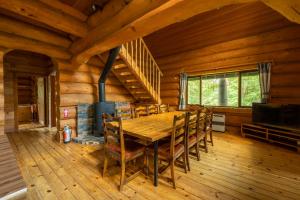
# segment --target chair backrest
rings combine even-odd
[[[199,111],[197,110],[193,111],[190,111],[186,113],[186,126],[187,136],[189,139],[189,137],[197,134],[197,124],[199,113]]]
[[[163,104],[159,105],[159,113],[162,113],[169,112],[169,104]]]
[[[147,107],[147,111],[148,115],[157,114],[158,114],[158,106],[154,104],[149,105]]]
[[[125,147],[123,131],[122,126],[122,119],[119,117],[112,117],[111,115],[104,113],[103,113],[102,117],[103,121],[104,131],[104,141],[105,149],[109,151],[112,148],[116,150],[116,148],[119,148],[119,155],[115,155],[118,151],[107,152],[109,153],[113,156],[119,156],[122,158],[120,159],[125,159]]]
[[[199,136],[203,134],[205,135],[207,134],[206,131],[206,114],[207,113],[203,112],[203,109],[198,112],[197,121],[197,136],[198,138],[196,139],[199,139]]]
[[[146,105],[139,105],[135,107],[134,112],[135,113],[135,117],[147,116],[148,114],[148,109]]]
[[[212,109],[210,108],[205,108],[206,118],[206,128],[212,128],[213,113]]]
[[[117,117],[121,117],[122,120],[130,119],[134,118],[134,114],[132,108],[130,107],[123,107],[116,109],[116,111],[115,116]]]
[[[196,110],[200,110],[203,109],[203,106],[199,105],[188,105],[188,106],[187,110],[192,111]]]
[[[184,145],[186,144],[186,114],[180,114],[182,115],[174,116],[172,133],[171,137],[170,152],[171,155],[174,159],[175,153],[175,148],[176,146],[181,144]]]

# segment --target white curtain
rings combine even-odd
[[[180,89],[179,110],[185,109],[186,107],[186,97],[187,81],[187,74],[185,73],[181,73],[180,76]]]
[[[272,63],[258,63],[259,77],[260,81],[261,95],[261,102],[263,103],[267,103],[269,99],[270,86],[271,68]]]

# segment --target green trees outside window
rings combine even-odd
[[[259,79],[259,75],[257,71],[253,71],[255,72],[247,72],[241,73],[241,106],[252,106],[252,103],[255,102],[260,102],[261,100],[261,95]]]
[[[233,107],[244,106],[251,106],[253,102],[260,102],[260,96],[259,76],[257,71],[252,71],[250,72],[244,72],[230,73],[192,77],[188,78],[188,104],[198,104],[210,106],[229,106]]]

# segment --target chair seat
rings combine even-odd
[[[197,140],[197,138],[195,134],[194,134],[190,136],[188,142],[189,140],[189,147],[194,146],[192,145],[196,144]],[[201,132],[199,135],[198,142],[202,140],[203,140],[204,136],[205,138],[205,133],[206,132],[202,131]]]
[[[158,154],[159,158],[168,159],[170,158],[170,143],[168,142],[169,143],[165,143],[160,146],[159,146],[158,150]],[[178,144],[176,145],[174,150],[175,150],[174,154],[175,158],[179,157],[184,151],[184,145],[182,144]],[[153,149],[152,147],[150,153],[153,154]]]
[[[192,135],[191,137],[190,135],[188,142],[189,140],[188,144],[189,142],[189,147],[194,146],[196,144],[197,140],[197,139],[196,135]]]
[[[125,142],[125,158],[126,160],[130,160],[135,158],[143,154],[145,150],[145,146],[140,144],[129,140]],[[108,151],[119,154],[119,155],[121,154],[121,150],[120,146],[112,144],[108,144],[107,147]]]

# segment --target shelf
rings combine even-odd
[[[260,137],[255,135],[249,134],[244,134],[247,136],[256,138],[266,140],[268,140],[264,137]]]
[[[241,128],[242,134],[245,137],[250,137],[260,139],[271,142],[272,143],[276,143],[290,147],[296,148],[299,153],[300,149],[300,132],[298,135],[298,131],[295,131],[295,132],[291,129],[285,129],[285,127],[272,127],[268,128],[267,126],[262,125],[246,124],[242,124]]]

